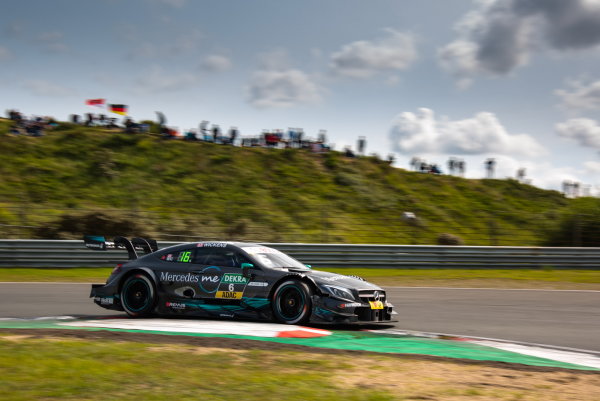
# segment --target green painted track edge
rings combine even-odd
[[[579,370],[600,371],[600,369],[511,352],[462,341],[437,339],[412,336],[395,336],[359,331],[333,331],[332,335],[314,338],[297,338],[263,337],[227,334],[193,333],[166,331],[87,327],[65,326],[56,321],[0,321],[0,330],[5,329],[52,329],[141,333],[176,336],[211,337],[239,339],[297,345],[320,348],[343,350],[365,351],[383,353],[424,355],[483,361],[492,361],[522,364],[532,366],[553,367]],[[64,321],[73,323],[72,319]]]

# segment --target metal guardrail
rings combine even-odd
[[[293,243],[263,243],[262,245],[273,247],[317,268],[342,267],[387,268],[512,268],[600,269],[600,248],[505,247],[475,246],[390,245],[301,244]],[[113,250],[102,252],[86,249],[82,240],[0,240],[0,267],[108,267],[128,258],[125,250]],[[160,249],[180,242],[158,242]]]

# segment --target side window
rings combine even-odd
[[[159,257],[164,261],[170,262],[187,263],[191,263],[193,256],[194,249],[186,249],[177,251],[165,253]]]
[[[207,261],[207,260],[211,253],[214,253],[214,249],[206,248],[198,248],[196,251],[195,257],[193,261],[194,264],[200,264],[205,265]]]
[[[212,266],[227,267],[235,267],[240,268],[242,263],[248,263],[250,262],[248,258],[234,251],[225,249],[198,249],[193,263]]]
[[[243,263],[247,263],[254,264],[248,257],[240,253],[236,253],[235,255],[238,265],[236,266],[241,267],[242,262]]]

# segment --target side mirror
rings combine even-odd
[[[243,277],[250,277],[250,275],[249,270],[254,268],[254,265],[250,263],[241,263],[241,265],[242,273]]]

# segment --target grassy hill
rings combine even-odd
[[[42,137],[8,135],[9,120],[0,120],[0,238],[27,237],[80,238],[81,231],[105,234],[142,234],[165,240],[204,239],[237,239],[284,242],[334,242],[359,243],[434,244],[441,233],[458,235],[468,245],[541,245],[560,216],[572,202],[557,192],[544,190],[510,180],[481,179],[477,180],[417,173],[395,168],[374,157],[348,158],[337,152],[318,154],[296,149],[241,148],[208,143],[167,140],[149,134],[124,134],[63,123]],[[405,221],[403,211],[416,213],[417,221]]]

